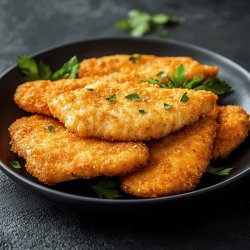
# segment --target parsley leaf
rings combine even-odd
[[[139,54],[134,54],[136,55],[132,55],[129,57],[129,61],[133,61],[131,62],[135,63],[140,60],[142,56]]]
[[[220,80],[216,78],[214,79],[208,79],[202,82],[201,85],[198,86],[193,89],[198,90],[207,90],[212,92],[218,95],[222,94],[231,90],[231,86],[230,86],[224,81]]]
[[[132,100],[139,100],[140,99],[140,95],[136,93],[132,93],[134,94],[130,94],[124,97],[127,99]]]
[[[229,175],[234,168],[218,167],[208,166],[208,169],[207,167],[206,172],[210,173],[211,174],[222,176],[226,176]]]
[[[180,65],[177,70],[178,71],[174,71],[173,69],[172,74],[173,82],[175,87],[180,87],[184,85],[187,75],[186,71],[183,65]]]
[[[171,105],[164,103],[164,108],[165,110],[169,110],[171,107]]]
[[[55,133],[55,129],[54,128],[52,125],[48,125],[44,127],[49,131],[53,133]]]
[[[159,77],[161,78],[163,78],[167,77],[167,73],[163,71],[160,71],[160,72],[155,75]]]
[[[52,74],[51,79],[51,80],[55,80],[69,78],[76,78],[79,70],[79,64],[78,60],[76,56],[73,56],[69,61],[65,63],[62,67]]]
[[[21,169],[21,167],[18,161],[12,161],[11,164],[13,168],[17,169]]]
[[[90,86],[86,86],[85,89],[89,91],[93,91],[94,89],[94,88]]]
[[[121,30],[126,31],[128,31],[132,36],[137,37],[141,37],[153,30],[156,27],[162,28],[162,26],[166,26],[169,23],[174,23],[176,24],[184,21],[184,18],[180,17],[172,16],[164,14],[159,13],[161,14],[151,15],[144,11],[133,9],[128,12],[128,18],[126,19],[122,19],[116,23],[116,27]]]
[[[183,102],[188,102],[189,100],[189,98],[186,91],[181,98],[180,101]]]
[[[113,199],[117,198],[122,197],[118,190],[114,189],[117,185],[117,184],[114,180],[106,178],[105,179],[96,184],[91,186],[92,188],[98,196],[100,198]]]
[[[52,74],[51,69],[48,65],[46,65],[41,59],[38,64],[34,59],[27,56],[19,56],[17,62],[17,64],[22,74],[21,80],[24,81],[31,81],[44,79],[45,80],[49,80]]]
[[[148,112],[146,110],[140,109],[139,112],[143,114],[146,114]]]
[[[116,100],[116,94],[115,94],[111,96],[105,99],[108,101],[113,102]]]
[[[56,80],[66,78],[76,78],[79,70],[79,64],[78,60],[75,56],[73,57],[67,62],[63,65],[63,67],[56,71],[57,72],[52,73],[51,67],[41,60],[37,63],[34,59],[27,56],[19,56],[17,62],[19,68],[22,74],[21,79],[24,82],[38,80]]]
[[[177,70],[172,72],[172,76],[173,80],[169,79],[168,80],[168,84],[169,88],[173,88],[178,87],[190,89],[201,90],[205,90],[210,91],[218,95],[223,94],[231,90],[231,86],[230,86],[224,81],[217,78],[209,79],[204,79],[198,76],[194,77],[194,78],[188,81],[187,80],[187,74],[185,68],[181,65],[180,65]]]
[[[166,85],[162,82],[161,82],[158,80],[151,78],[143,78],[139,80],[142,82],[146,82],[153,85],[157,85],[161,88],[166,88]]]

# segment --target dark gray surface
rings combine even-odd
[[[223,195],[220,199],[198,208],[191,208],[174,212],[168,211],[161,215],[149,215],[142,217],[133,217],[123,216],[117,217],[85,214],[45,200],[30,193],[13,182],[0,171],[0,249],[126,249],[246,249],[250,247],[250,195],[248,191],[250,187],[248,178],[228,194]],[[182,15],[188,19],[185,23],[170,30],[169,38],[192,43],[205,47],[228,57],[250,70],[250,55],[248,46],[250,38],[249,28],[250,24],[250,1],[236,1],[176,1],[114,1],[86,1],[82,0],[68,1],[0,0],[0,73],[16,62],[16,56],[20,54],[29,54],[59,43],[71,42],[93,37],[119,36],[125,34],[113,28],[115,21],[125,16],[126,12],[132,8],[139,8],[152,12],[166,12],[171,14]]]

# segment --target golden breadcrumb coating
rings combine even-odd
[[[47,115],[52,116],[51,112],[49,110],[48,103],[52,98],[57,96],[65,92],[88,86],[94,83],[99,80],[106,81],[112,81],[114,80],[120,82],[128,81],[132,81],[140,83],[140,80],[130,75],[115,72],[106,76],[98,77],[99,76],[91,77],[87,77],[79,79],[63,79],[55,81],[45,80],[40,80],[29,82],[24,83],[18,86],[14,96],[14,100],[19,107],[20,108],[29,112],[34,113],[43,114]]]
[[[217,133],[212,154],[214,159],[221,158],[225,158],[236,148],[243,142],[248,135],[248,130],[249,132],[250,126],[249,115],[241,107],[234,105],[227,105],[225,106],[219,106],[218,126]]]
[[[216,133],[216,123],[214,118],[208,116],[203,118],[202,118],[193,124],[185,127],[181,130],[161,139],[153,141],[149,143],[150,155],[150,161],[149,165],[126,176],[121,178],[121,185],[123,190],[127,193],[140,197],[157,197],[177,194],[193,190],[200,180],[201,176],[205,171],[210,161],[213,143]]]
[[[49,185],[65,181],[82,178],[89,178],[102,175],[111,176],[123,175],[132,171],[144,165],[148,162],[149,154],[147,146],[143,143],[125,142],[110,142],[97,139],[82,139],[66,130],[59,122],[52,118],[39,115],[34,115],[30,117],[24,117],[15,121],[10,127],[9,131],[11,139],[11,150],[26,160],[26,170],[40,181]],[[52,126],[51,131],[45,126]]]
[[[84,88],[68,92],[54,98],[49,104],[50,110],[54,117],[58,118],[70,130],[80,136],[85,137],[94,137],[109,140],[135,141],[146,140],[162,137],[170,133],[198,120],[202,114],[206,114],[212,110],[218,97],[209,91],[198,91],[183,89],[167,89],[157,88],[146,83],[134,84],[131,82],[125,82],[121,84],[116,82],[100,82],[94,86],[94,91],[89,91]],[[140,100],[131,100],[126,98],[126,96],[135,93],[140,96]],[[181,99],[186,92],[190,101],[182,103]],[[112,102],[105,99],[116,94],[116,100]],[[163,103],[170,105],[170,109],[166,110]],[[144,109],[144,113],[139,112]]]
[[[155,75],[161,71],[167,72],[168,77],[172,78],[172,71],[177,70],[178,66],[182,64],[185,68],[187,72],[187,79],[190,79],[196,76],[199,76],[205,78],[215,78],[218,73],[218,67],[214,66],[203,65],[189,57],[162,57],[151,55],[141,55],[141,58],[135,62],[128,59],[132,56],[130,55],[123,54],[117,55],[106,56],[98,58],[92,58],[84,60],[80,63],[79,77],[94,76],[98,75],[101,76],[106,75],[115,71],[119,71],[119,72],[132,75],[140,78],[155,77]]]
[[[24,83],[18,86],[14,96],[14,100],[19,107],[20,108],[29,112],[43,114],[51,116],[47,103],[49,99],[53,96],[58,95],[67,91],[73,90],[88,85],[94,78],[83,78],[81,79],[64,79],[56,81],[40,80]]]

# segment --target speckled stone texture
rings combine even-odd
[[[31,194],[0,172],[0,249],[250,249],[250,191],[249,177],[220,199],[200,207],[163,213],[164,214],[131,217],[127,216],[110,216],[87,214],[64,207]],[[54,45],[96,37],[123,36],[124,33],[114,28],[114,23],[126,15],[127,11],[133,8],[143,9],[152,13],[163,12],[186,17],[186,22],[169,30],[169,38],[184,41],[205,47],[228,57],[250,70],[250,59],[249,46],[250,34],[249,30],[250,24],[250,1],[240,0],[189,0],[185,1],[177,0],[137,1],[101,0],[97,1],[91,0],[50,0],[46,1],[38,0],[0,0],[0,73],[15,63],[17,55],[24,54],[30,54]],[[157,37],[156,33],[148,37]]]

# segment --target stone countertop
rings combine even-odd
[[[157,215],[137,216],[110,216],[87,214],[67,208],[32,194],[24,189],[0,172],[0,249],[246,249],[250,247],[250,189],[249,178],[243,181],[235,190],[220,201],[203,206],[199,209],[195,208]],[[73,0],[36,1],[30,0],[0,0],[0,73],[15,63],[17,55],[33,53],[51,46],[97,37],[124,36],[125,33],[114,28],[114,23],[126,15],[127,11],[133,8],[141,9],[153,13],[163,12],[186,17],[186,22],[169,30],[169,38],[186,42],[201,46],[228,57],[250,71],[250,55],[249,50],[250,2],[243,0],[236,1],[232,0],[191,0],[183,1],[179,0],[135,1],[105,0]],[[158,37],[154,33],[147,37]]]

